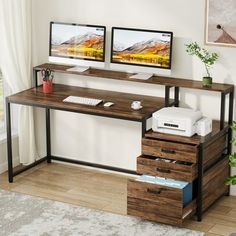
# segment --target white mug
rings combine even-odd
[[[141,108],[142,108],[141,103],[141,101],[133,101],[131,105],[131,108],[135,110],[137,110]]]

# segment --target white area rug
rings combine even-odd
[[[7,236],[9,235],[14,236],[69,236],[191,236],[201,236],[205,234],[203,233],[185,229],[177,228],[165,225],[145,221],[135,217],[118,215],[82,207],[44,199],[7,191],[0,190],[0,236]]]

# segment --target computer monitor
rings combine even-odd
[[[105,57],[105,42],[106,28],[105,26],[91,25],[82,25],[80,24],[68,23],[50,22],[50,30],[49,53],[49,61],[58,63],[69,64],[80,66],[85,66],[85,68],[90,66],[99,67],[104,67]]]
[[[136,29],[113,27],[112,29],[111,52],[111,56],[110,60],[113,68],[116,63],[115,67],[124,70],[132,72],[140,72],[156,74],[170,74],[171,66],[172,43],[173,37],[173,32],[150,30]]]

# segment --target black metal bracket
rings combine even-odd
[[[13,163],[12,146],[11,129],[11,108],[10,103],[6,97],[5,103],[6,105],[6,117],[7,135],[7,143],[8,161],[8,178],[10,183],[14,182],[13,181]]]
[[[7,134],[8,166],[8,174],[9,182],[12,183],[13,181],[14,176],[15,176],[25,171],[30,169],[35,166],[45,161],[46,161],[51,164],[51,160],[56,160],[66,162],[83,165],[91,166],[109,170],[117,171],[130,174],[137,174],[137,172],[135,171],[109,166],[92,163],[80,161],[76,161],[69,159],[56,157],[52,157],[51,152],[51,131],[50,116],[50,112],[51,108],[45,108],[46,128],[46,152],[47,152],[46,156],[40,159],[29,165],[25,166],[20,169],[14,171],[13,168],[13,159],[12,148],[11,127],[11,104],[7,98],[6,99],[6,112],[7,130]],[[146,122],[149,117],[147,117],[141,121],[142,131],[142,138],[145,135],[147,126]],[[110,117],[113,118],[121,119],[126,120],[137,121],[139,120],[133,119],[127,119],[119,117]],[[27,105],[29,104],[25,104],[23,105]],[[96,114],[92,114],[90,115],[94,115]]]
[[[47,162],[50,163],[51,163],[51,133],[50,118],[50,109],[46,108],[46,141],[47,157]]]
[[[228,125],[231,125],[233,120],[233,106],[234,94],[234,90],[233,88],[228,92],[222,92],[221,94],[221,98],[220,115],[220,129],[223,129],[225,125],[225,116],[226,100],[226,95],[229,95],[229,102],[228,119]]]
[[[201,144],[199,145],[198,154],[198,180],[197,189],[198,187],[197,196],[197,220],[200,221],[202,220],[202,197],[203,179],[203,165],[204,153],[203,144]]]
[[[147,120],[145,118],[142,122],[142,137],[144,137],[146,132],[147,124],[146,125]]]
[[[231,126],[233,121],[233,112],[234,108],[233,110],[234,94],[234,90],[232,90],[229,95],[229,106],[228,121],[228,125]],[[227,153],[230,154],[232,149],[232,142],[231,144],[232,136],[232,131],[231,127],[229,127],[228,134],[228,149]]]
[[[174,86],[165,86],[165,107],[168,107],[174,105],[176,107],[180,106],[179,105],[179,87],[174,87],[174,103],[170,103],[170,89]]]
[[[38,73],[40,70],[33,68],[33,83],[35,88],[38,87]]]

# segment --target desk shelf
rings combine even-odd
[[[233,85],[229,84],[227,84],[213,83],[211,87],[205,87],[203,86],[201,81],[197,81],[185,79],[168,77],[162,76],[153,76],[149,79],[147,80],[133,79],[129,77],[134,74],[132,73],[121,72],[119,71],[107,70],[91,68],[83,72],[66,71],[69,69],[73,67],[73,66],[66,65],[62,65],[49,63],[45,63],[38,66],[34,67],[34,69],[36,72],[41,70],[45,68],[49,68],[54,71],[56,72],[70,74],[74,74],[93,77],[104,78],[118,80],[134,82],[159,85],[173,87],[179,87],[191,89],[195,89],[209,91],[228,93],[233,90]]]

